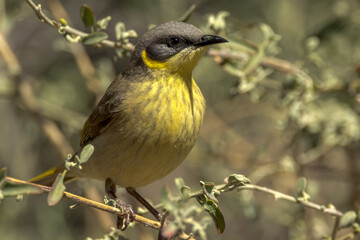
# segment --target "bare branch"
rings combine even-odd
[[[344,214],[343,213],[333,208],[330,208],[323,205],[320,205],[310,201],[303,201],[296,198],[292,196],[261,186],[249,184],[246,184],[248,185],[238,187],[236,191],[249,190],[253,190],[268,194],[273,196],[275,200],[279,200],[279,199],[298,204],[303,206],[307,208],[313,209],[336,217],[340,217]]]
[[[251,184],[247,184],[245,185],[239,186],[235,188],[237,191],[247,190],[251,190],[261,192],[273,196],[275,200],[283,200],[301,205],[307,208],[313,209],[336,217],[340,217],[344,214],[343,213],[333,208],[328,207],[309,201],[303,201],[296,198],[292,196],[264,187],[256,185]],[[201,190],[191,194],[190,197],[194,198],[198,196],[203,195],[203,191]],[[221,192],[226,185],[224,184],[220,184],[222,185],[217,185],[213,188]]]
[[[78,203],[84,205],[103,211],[121,216],[125,213],[122,213],[120,209],[101,203],[67,192],[64,192],[64,197],[68,199]],[[150,219],[143,217],[139,215],[135,214],[134,221],[144,225],[144,226],[154,228],[152,229],[160,230],[161,228],[161,223],[157,221],[154,221]],[[49,192],[51,191],[51,187],[46,186],[33,183],[10,177],[6,177],[5,181],[17,184],[22,184],[35,186],[42,189],[45,192]],[[177,237],[181,240],[196,240],[192,236],[185,233],[182,233]]]
[[[118,208],[112,207],[103,203],[101,203],[82,197],[68,192],[64,192],[64,197],[78,203],[107,212],[122,216],[123,214]],[[134,220],[137,222],[149,227],[156,229],[160,229],[160,222],[154,221],[143,217],[136,214]],[[35,186],[40,188],[46,192],[50,192],[51,188],[47,186],[36,184],[10,177],[6,177],[6,181],[9,182],[17,184],[22,184]]]

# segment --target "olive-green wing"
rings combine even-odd
[[[83,129],[82,129],[80,145],[82,147],[94,139],[109,128],[113,122],[115,118],[119,118],[120,110],[121,109],[120,105],[122,101],[122,97],[124,94],[124,87],[120,86],[120,79],[116,79],[109,87],[103,97],[85,123]]]

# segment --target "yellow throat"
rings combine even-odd
[[[142,51],[142,57],[145,64],[149,69],[149,73],[143,76],[143,80],[133,82],[119,107],[125,117],[120,121],[115,121],[111,128],[91,142],[95,147],[103,149],[101,155],[95,152],[88,166],[85,165],[83,173],[99,179],[111,177],[118,185],[136,187],[143,186],[165,176],[176,168],[186,157],[195,143],[202,123],[205,110],[205,100],[199,88],[192,77],[192,71],[205,49],[200,48],[194,50],[186,49],[164,62],[155,61],[147,57],[146,51]],[[101,163],[94,165],[98,158]]]

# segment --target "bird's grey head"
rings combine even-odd
[[[228,42],[223,38],[212,35],[204,35],[202,31],[193,25],[182,22],[172,21],[157,26],[151,29],[142,36],[139,39],[136,45],[134,53],[131,62],[141,63],[141,53],[145,50],[147,55],[150,59],[162,62],[166,61],[168,59],[184,49],[189,47],[196,48],[217,43]]]

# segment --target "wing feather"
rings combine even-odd
[[[115,118],[120,118],[119,114],[121,113],[121,103],[123,100],[126,87],[124,85],[125,82],[120,75],[118,78],[116,78],[108,88],[103,97],[98,104],[85,123],[83,129],[82,129],[80,145],[82,147],[94,139],[109,128],[113,122]]]

